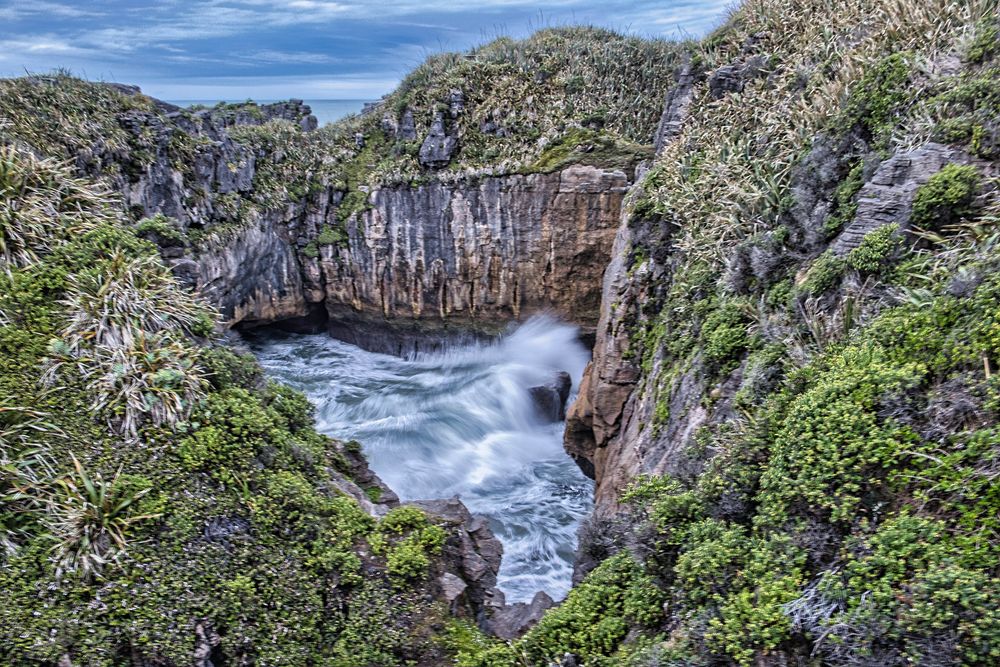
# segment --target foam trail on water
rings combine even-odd
[[[405,500],[460,496],[472,512],[487,516],[505,549],[499,584],[511,602],[527,601],[540,589],[559,599],[569,590],[578,523],[591,507],[592,484],[562,450],[563,424],[544,424],[538,419],[528,389],[549,382],[557,371],[569,372],[576,388],[589,357],[574,328],[546,316],[536,316],[494,343],[454,346],[438,352],[417,354],[408,359],[367,352],[323,335],[253,334],[247,340],[269,374],[305,392],[316,405],[319,430],[334,437],[361,441],[372,468]]]

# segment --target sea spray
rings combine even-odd
[[[247,340],[269,374],[305,392],[316,405],[319,430],[337,438],[360,441],[373,469],[405,500],[460,496],[473,512],[488,517],[505,550],[499,585],[511,602],[528,600],[540,589],[559,599],[569,590],[578,523],[590,509],[592,486],[562,449],[562,423],[544,423],[530,397],[529,388],[550,382],[559,370],[570,373],[575,391],[589,357],[573,327],[539,315],[492,343],[453,346],[434,353],[419,353],[407,359],[367,352],[323,335],[253,334]]]

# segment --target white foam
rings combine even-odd
[[[435,353],[420,353],[408,359],[370,353],[324,336],[281,335],[252,337],[249,341],[268,373],[305,392],[317,407],[318,428],[336,438],[360,440],[373,469],[405,500],[460,496],[473,512],[487,516],[506,549],[499,583],[511,602],[528,600],[541,589],[558,599],[569,590],[578,521],[589,511],[592,486],[562,449],[562,427],[540,422],[527,389],[551,380],[555,371],[568,371],[576,389],[588,358],[574,328],[543,315],[531,319],[495,343],[454,346]]]

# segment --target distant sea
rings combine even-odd
[[[360,112],[367,100],[327,99],[325,100],[304,100],[305,103],[311,107],[313,115],[317,118],[320,126],[336,121],[351,114]],[[247,100],[165,100],[172,104],[184,107],[194,105],[214,106],[220,102],[242,102]],[[272,100],[264,99],[254,101],[260,104],[265,104],[283,100]]]

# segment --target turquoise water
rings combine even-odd
[[[361,112],[366,100],[328,99],[326,100],[304,100],[311,108],[318,121],[321,126],[338,120],[348,115]],[[222,102],[242,102],[246,100],[165,100],[169,103],[184,107],[194,105],[202,105],[210,107]],[[265,104],[283,100],[254,100],[260,104]]]

